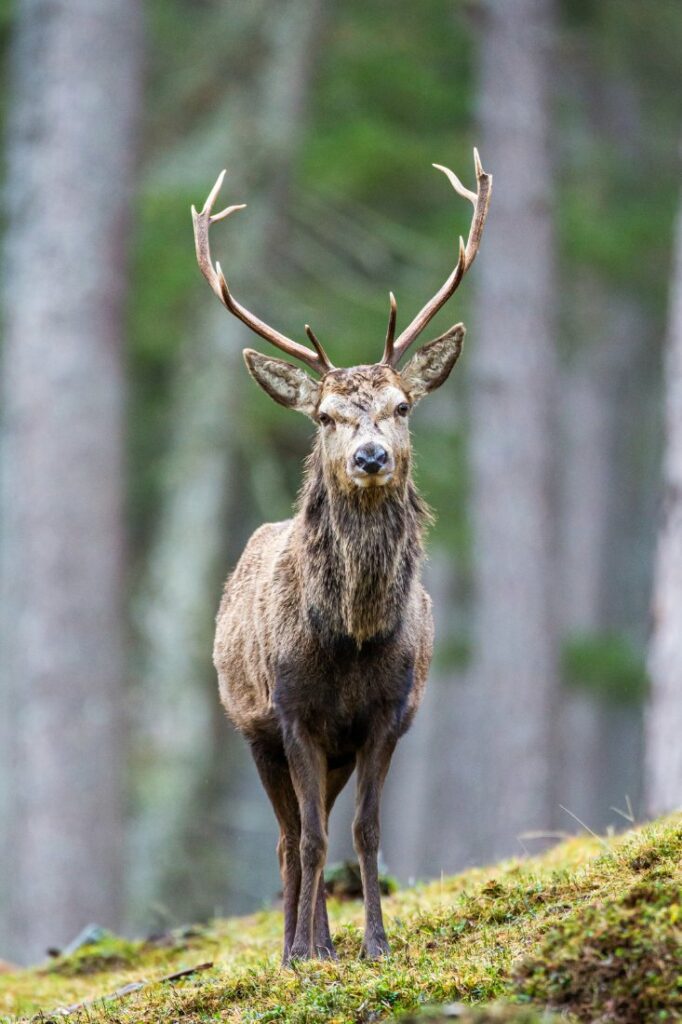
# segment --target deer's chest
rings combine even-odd
[[[373,731],[387,729],[399,735],[404,729],[413,677],[413,660],[394,641],[381,639],[367,642],[359,650],[351,638],[340,638],[332,648],[318,651],[314,658],[292,659],[279,666],[274,694],[274,703],[282,732],[296,725],[304,727],[332,757],[351,753],[361,748]]]

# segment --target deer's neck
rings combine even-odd
[[[342,490],[326,479],[317,452],[311,458],[300,504],[302,590],[307,614],[312,627],[319,635],[330,637],[351,636],[358,645],[371,638],[391,635],[399,625],[423,553],[422,534],[429,513],[409,474],[403,484],[387,493],[373,489],[355,489],[350,493]]]

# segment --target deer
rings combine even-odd
[[[226,173],[222,170],[201,211],[191,207],[198,266],[222,305],[256,334],[313,371],[249,348],[242,352],[249,374],[271,399],[310,418],[317,428],[294,516],[283,522],[264,524],[253,533],[225,586],[217,615],[213,655],[221,701],[230,720],[246,740],[280,828],[277,849],[283,888],[284,966],[311,958],[336,959],[327,910],[323,873],[328,847],[328,824],[333,805],[354,771],[358,773],[353,838],[359,862],[364,902],[362,956],[374,960],[390,953],[382,913],[378,867],[381,792],[396,744],[409,728],[423,698],[433,649],[434,632],[430,599],[419,577],[430,511],[413,482],[409,417],[418,402],[446,382],[462,348],[466,328],[461,322],[418,349],[402,370],[397,367],[402,357],[456,290],[477,256],[493,184],[474,148],[476,191],[469,191],[451,169],[437,164],[458,194],[473,203],[473,215],[466,244],[461,236],[456,264],[445,283],[396,338],[397,303],[392,293],[383,353],[379,362],[336,369],[309,324],[304,329],[312,347],[299,343],[266,324],[234,298],[219,262],[213,263],[209,243],[209,226],[244,208],[243,203],[212,213]]]

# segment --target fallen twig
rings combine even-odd
[[[68,1016],[97,1003],[117,1000],[142,989],[150,985],[174,981],[214,967],[212,961],[208,961],[161,977],[148,980],[144,979],[136,982],[129,983],[111,993],[64,1007],[58,1008],[54,1013],[62,1016]]]
[[[168,981],[173,981],[213,967],[213,961],[208,961],[190,968],[185,969],[166,976],[158,980],[163,982]]]

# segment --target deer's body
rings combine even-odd
[[[461,350],[465,328],[460,324],[420,349],[402,371],[396,368],[402,354],[456,288],[476,255],[488,203],[491,183],[475,153],[478,193],[470,192],[444,167],[455,189],[473,202],[475,213],[466,248],[462,239],[456,268],[436,295],[395,341],[395,303],[393,297],[383,360],[377,364],[335,370],[310,328],[306,328],[315,352],[270,328],[234,300],[218,264],[214,268],[208,242],[209,225],[240,208],[231,207],[214,217],[211,212],[222,174],[200,214],[193,210],[197,255],[202,271],[225,306],[255,331],[321,374],[319,381],[289,363],[245,350],[246,365],[257,383],[278,403],[303,413],[319,425],[297,512],[291,520],[263,526],[253,535],[226,585],[218,616],[214,652],[221,697],[230,719],[246,738],[281,828],[278,849],[284,889],[285,963],[298,958],[335,956],[328,922],[322,873],[326,856],[328,820],[333,803],[353,772],[357,769],[357,797],[353,833],[360,864],[365,905],[364,955],[373,958],[389,952],[381,911],[377,863],[381,790],[397,741],[409,727],[423,695],[432,652],[433,630],[430,600],[420,581],[423,531],[430,515],[412,480],[408,417],[415,403],[446,380]]]
[[[329,494],[314,458],[298,515],[286,522],[262,526],[252,537],[225,589],[218,615],[214,654],[222,701],[234,725],[250,740],[266,742],[283,749],[286,729],[297,721],[314,734],[330,763],[353,758],[379,720],[398,737],[408,728],[423,695],[432,649],[433,633],[430,600],[420,583],[421,535],[426,512],[410,480],[400,496]]]

